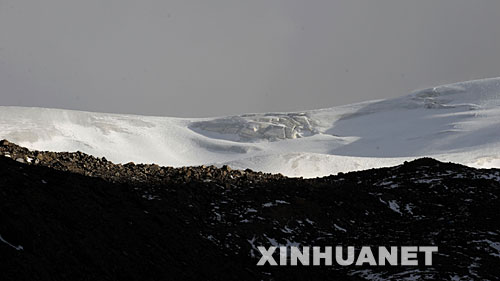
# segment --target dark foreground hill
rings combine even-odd
[[[480,170],[425,158],[394,167],[356,172],[317,179],[299,179],[253,172],[211,167],[168,168],[155,165],[115,165],[106,160],[79,153],[36,152],[2,141],[0,145],[0,269],[0,280],[326,280],[405,280],[498,280],[500,275],[500,170]],[[332,266],[286,267],[257,266],[260,255],[256,247],[273,245],[332,246],[439,246],[439,251],[434,256],[432,266]]]

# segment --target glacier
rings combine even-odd
[[[80,151],[99,157],[104,157],[116,163],[154,163],[167,166],[228,165],[234,168],[276,173],[297,177],[315,177],[357,170],[397,165],[403,162],[426,156],[480,168],[500,168],[500,77],[445,85],[417,91],[397,98],[371,101],[311,111],[247,114],[214,118],[179,118],[100,113],[46,108],[0,106],[0,139],[5,139],[31,149],[57,151]]]

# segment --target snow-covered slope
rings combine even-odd
[[[117,162],[153,163],[176,166],[210,164],[228,164],[235,168],[245,168],[294,176],[314,177],[336,173],[398,164],[403,161],[425,156],[430,156],[443,161],[452,161],[476,167],[500,167],[500,78],[494,78],[447,85],[419,91],[399,98],[373,101],[319,110],[289,113],[247,114],[239,116],[195,119],[109,114],[42,108],[0,107],[0,137],[33,149],[59,151],[81,151]]]

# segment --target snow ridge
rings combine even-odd
[[[8,107],[0,106],[0,138],[9,140],[32,149],[59,151],[81,151],[119,163],[156,163],[161,165],[180,166],[210,164],[222,165],[227,164],[235,168],[245,168],[294,176],[313,177],[364,169],[395,165],[404,161],[426,156],[430,156],[442,161],[451,161],[475,167],[500,167],[500,77],[446,85],[417,91],[398,98],[366,102],[324,109],[301,112],[283,113],[249,114],[216,118],[177,118],[111,114],[42,108]]]

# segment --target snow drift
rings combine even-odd
[[[177,166],[212,164],[220,165],[227,164],[235,168],[249,168],[260,171],[279,173],[290,176],[314,177],[348,171],[395,165],[407,160],[428,156],[444,161],[451,161],[475,167],[500,167],[500,77],[446,85],[418,91],[399,98],[372,101],[324,109],[301,112],[254,114],[216,118],[177,118],[111,114],[42,108],[0,107],[0,137],[32,149],[58,151],[81,151],[119,163],[133,162]]]

